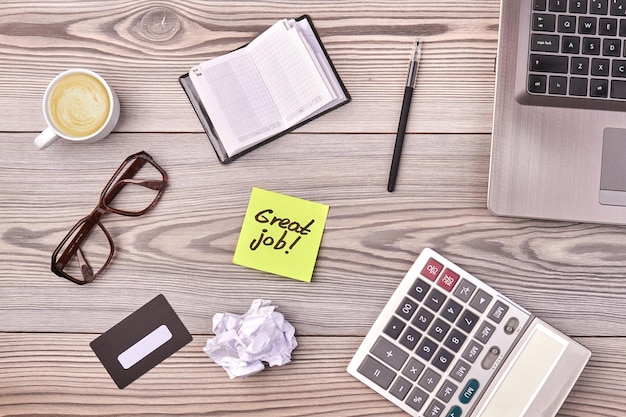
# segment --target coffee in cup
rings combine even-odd
[[[91,71],[83,69],[73,69],[59,74],[49,85],[44,95],[43,109],[48,128],[41,133],[35,140],[35,145],[41,149],[46,148],[59,138],[80,142],[94,142],[107,136],[113,129],[119,118],[120,107],[118,97],[102,77]]]

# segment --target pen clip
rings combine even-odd
[[[407,80],[406,87],[414,88],[417,76],[417,72],[421,55],[421,46],[422,42],[419,38],[415,40],[412,51],[410,65]]]

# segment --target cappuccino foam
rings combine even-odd
[[[111,104],[106,88],[97,78],[85,73],[72,73],[58,80],[51,89],[48,98],[48,114],[51,122],[58,131],[67,136],[78,138],[91,136],[100,130],[106,123],[109,115]]]

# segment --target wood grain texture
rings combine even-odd
[[[398,191],[391,194],[384,190],[394,135],[289,135],[259,149],[229,166],[217,164],[204,134],[173,135],[116,134],[88,148],[60,142],[42,153],[33,147],[28,134],[18,134],[18,140],[5,141],[0,191],[4,197],[0,212],[1,254],[7,267],[0,272],[6,298],[0,307],[0,321],[5,331],[62,331],[67,329],[67,315],[74,316],[73,331],[102,332],[111,325],[110,312],[121,318],[162,291],[178,308],[193,332],[208,332],[213,313],[229,310],[245,311],[254,297],[273,298],[304,335],[362,335],[422,248],[431,246],[570,335],[625,336],[621,303],[626,289],[623,279],[625,237],[617,227],[491,217],[485,206],[488,165],[489,136],[475,135],[410,135],[407,139]],[[108,214],[104,221],[120,249],[107,273],[87,288],[74,285],[49,273],[49,255],[71,226],[95,206],[101,189],[124,157],[143,148],[169,172],[170,184],[156,209],[137,219]],[[251,188],[260,185],[275,191],[327,204],[331,207],[314,276],[309,285],[233,265],[231,261]],[[295,161],[307,177],[298,176],[291,161]],[[27,179],[14,173],[29,172]]]
[[[360,338],[298,337],[299,347],[294,351],[292,362],[281,367],[268,368],[259,374],[243,379],[229,380],[223,369],[203,354],[202,348],[210,336],[195,334],[193,342],[122,391],[116,387],[89,347],[93,335],[21,334],[0,334],[0,415],[12,416],[86,415],[95,416],[159,415],[272,416],[401,416],[405,414],[346,373],[345,369],[354,351],[360,342]],[[626,345],[622,339],[619,343],[608,343],[604,338],[580,338],[595,354],[557,417],[620,417],[626,409],[625,399],[609,393],[608,385],[615,394],[626,390],[626,382],[622,376],[626,369]]]
[[[410,132],[489,132],[491,128],[495,54],[497,42],[499,0],[471,0],[449,1],[443,14],[439,1],[384,1],[351,3],[326,1],[310,2],[287,1],[255,2],[180,0],[163,2],[137,1],[0,3],[0,54],[3,64],[0,68],[3,94],[0,98],[0,131],[38,131],[45,125],[39,110],[45,86],[58,73],[71,67],[86,66],[104,76],[118,94],[122,105],[122,114],[116,132],[201,132],[201,128],[178,82],[178,77],[200,62],[240,47],[279,19],[307,14],[311,16],[338,71],[353,97],[350,109],[342,109],[302,128],[306,132],[392,132],[396,129],[412,41],[417,35],[424,38],[423,60],[408,128]],[[25,109],[38,109],[33,112],[23,112],[11,104],[17,96]]]
[[[348,375],[345,369],[358,344],[419,252],[425,247],[433,248],[592,350],[592,359],[558,417],[626,416],[625,356],[626,238],[624,227],[493,217],[486,208],[499,0],[258,2],[181,0],[167,1],[108,1],[0,2],[0,345],[0,415],[109,415],[324,416],[403,415],[395,408]],[[228,165],[220,165],[176,79],[194,64],[241,46],[281,17],[310,14],[354,101]],[[109,214],[102,219],[119,247],[110,268],[92,284],[80,287],[50,273],[50,254],[69,228],[96,205],[101,190],[124,157],[143,149],[150,153],[169,173],[169,185],[155,210],[135,219]],[[232,257],[251,189],[256,186],[330,205],[330,211],[312,283],[308,284],[232,265]],[[195,341],[126,389],[118,390],[89,348],[89,342],[158,294],[164,294],[195,337]],[[296,329],[300,345],[291,364],[234,382],[201,352],[216,312],[244,313],[254,298],[271,299]],[[60,142],[41,152],[31,142],[44,125],[40,109],[44,88],[56,73],[78,65],[100,71],[121,96],[122,119],[112,136],[88,146]],[[387,193],[386,186],[412,39],[422,35],[426,43],[395,193]]]

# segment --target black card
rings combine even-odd
[[[106,332],[91,342],[90,346],[120,389],[125,387],[180,349],[192,340],[192,337],[163,295],[159,295]]]

